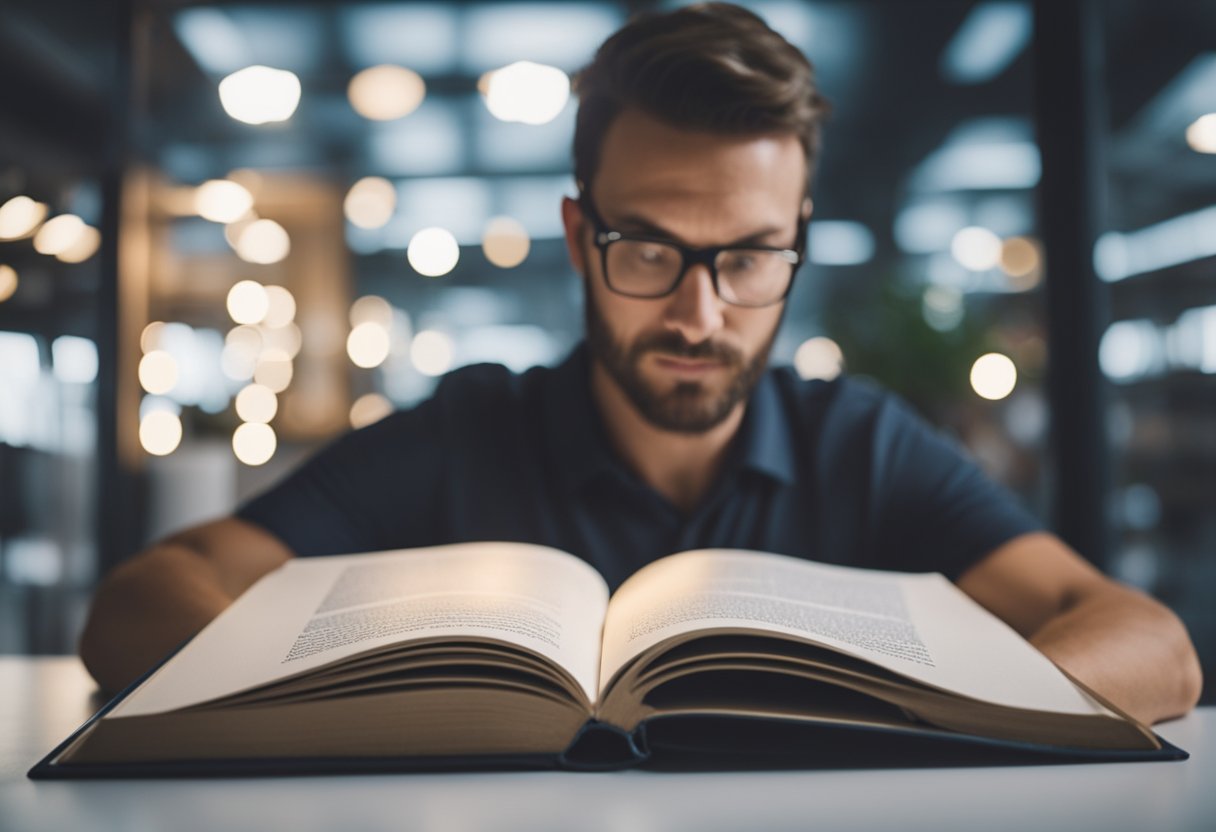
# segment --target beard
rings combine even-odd
[[[779,323],[750,361],[738,348],[712,341],[690,344],[678,332],[664,331],[643,335],[629,345],[614,338],[589,286],[584,288],[587,339],[591,355],[600,361],[608,373],[647,422],[659,429],[682,434],[698,434],[706,432],[722,423],[740,403],[748,397],[765,369]],[[698,381],[681,381],[665,393],[656,389],[642,376],[641,364],[646,354],[652,352],[679,358],[714,361],[722,364],[729,376],[725,385],[719,392]]]

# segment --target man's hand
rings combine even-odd
[[[961,576],[957,586],[1012,627],[1063,669],[1145,725],[1186,714],[1197,703],[1202,686],[1202,674],[1196,652],[1183,623],[1168,608],[1146,595],[1106,577],[1052,534],[1038,533],[1020,536],[990,554]]]
[[[206,625],[257,579],[286,562],[294,554],[280,541],[260,527],[229,517],[181,532],[147,549],[114,569],[98,587],[78,650],[86,666],[103,689],[113,693],[128,685],[175,647]]]

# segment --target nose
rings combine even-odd
[[[689,344],[700,343],[710,338],[724,326],[723,303],[717,295],[709,269],[703,264],[692,264],[673,294],[665,311],[664,322],[667,328],[679,332]]]

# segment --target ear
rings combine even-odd
[[[801,219],[804,223],[809,220],[813,211],[813,201],[809,196],[804,198],[801,210]]]
[[[575,270],[582,276],[586,276],[585,248],[584,244],[586,223],[577,201],[569,197],[563,197],[561,207],[562,218],[568,255]]]

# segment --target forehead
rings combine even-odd
[[[691,213],[703,216],[750,215],[750,222],[792,222],[804,197],[806,166],[802,145],[793,133],[729,136],[677,129],[635,110],[625,110],[611,124],[602,144],[598,166],[591,189],[601,209],[627,208],[631,210]]]

